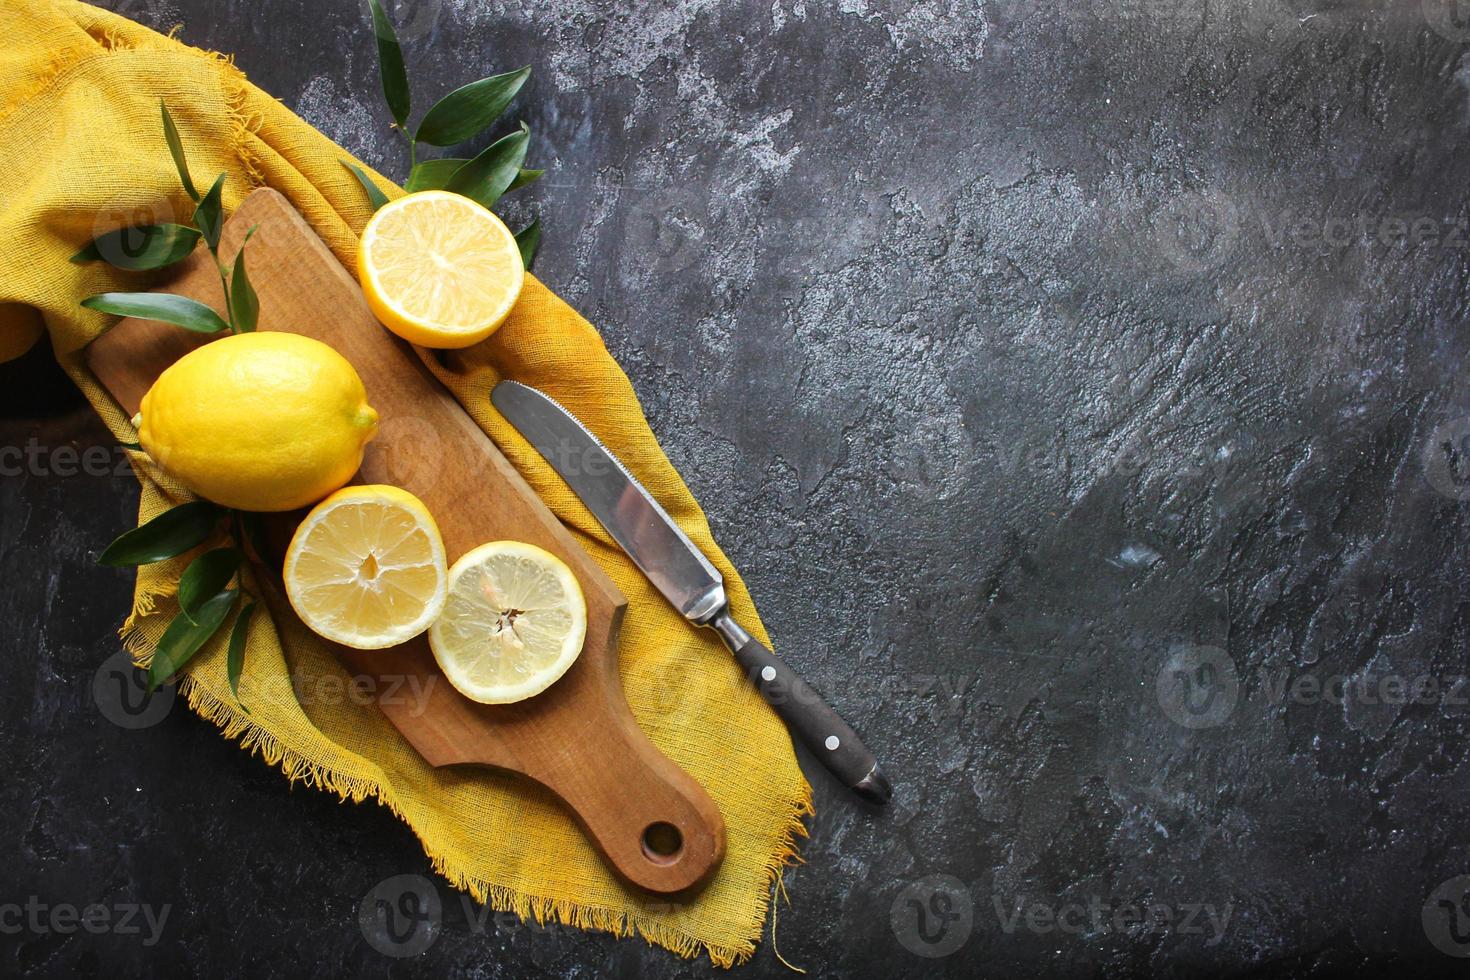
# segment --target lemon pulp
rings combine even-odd
[[[288,599],[305,624],[326,639],[360,649],[378,649],[403,642],[425,631],[445,606],[447,576],[445,554],[440,532],[426,507],[414,496],[396,487],[373,485],[346,488],[329,497],[310,512],[297,531],[288,550],[283,572]]]
[[[581,652],[586,632],[586,606],[582,590],[571,570],[555,556],[533,545],[509,540],[484,544],[458,559],[450,570],[448,596],[443,612],[429,629],[430,644],[442,670],[454,686],[467,697],[483,703],[508,703],[523,700],[543,691],[563,675]]]

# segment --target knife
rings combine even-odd
[[[732,618],[722,576],[647,491],[587,428],[555,401],[538,390],[513,381],[502,381],[491,392],[491,403],[550,464],[659,591],[690,623],[714,629],[751,681],[792,731],[837,778],[866,800],[878,804],[888,803],[892,788],[875,759],[855,733],[797,674]]]

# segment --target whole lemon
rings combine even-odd
[[[224,506],[250,511],[285,511],[312,504],[346,484],[361,465],[365,444],[378,432],[378,414],[367,403],[364,385],[351,364],[328,345],[300,335],[277,332],[254,332],[226,337],[197,348],[164,370],[142,401],[137,424],[141,446],[162,468],[199,495]]]

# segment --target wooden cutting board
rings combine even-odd
[[[533,543],[561,557],[577,575],[589,607],[584,651],[567,674],[542,694],[515,705],[480,705],[461,696],[442,676],[424,637],[382,652],[334,648],[352,675],[416,679],[428,705],[404,697],[384,698],[377,706],[431,766],[481,764],[519,773],[544,785],[564,801],[614,870],[631,884],[662,895],[693,888],[706,880],[723,858],[726,837],[720,811],[702,787],[656,748],[637,726],[623,694],[617,662],[618,634],[627,601],[411,348],[375,321],[355,281],[283,196],[263,188],[250,195],[225,225],[220,253],[228,265],[248,228],[259,226],[249,246],[249,273],[261,299],[261,329],[295,332],[328,343],[354,364],[382,421],[379,437],[369,444],[358,481],[400,485],[423,498],[441,528],[449,562],[487,540],[512,539]],[[211,338],[158,322],[125,319],[95,341],[88,350],[88,365],[130,416],[144,394],[167,365]],[[223,309],[221,285],[208,253],[201,249],[158,287]],[[270,539],[285,542],[303,513],[271,516]],[[266,577],[279,580],[278,560]]]

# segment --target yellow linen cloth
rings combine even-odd
[[[413,828],[437,872],[480,902],[527,917],[643,937],[678,953],[732,966],[751,955],[761,934],[773,881],[794,851],[811,798],[785,729],[744,680],[713,634],[692,628],[673,612],[553,472],[490,407],[484,393],[503,376],[546,390],[596,430],[724,574],[736,615],[763,641],[767,640],[741,579],[713,541],[704,515],[650,432],[629,382],[589,323],[532,277],[507,324],[486,343],[428,363],[630,600],[621,643],[621,675],[635,718],[659,748],[697,779],[715,799],[727,824],[728,854],[714,880],[698,896],[669,903],[621,885],[554,797],[528,780],[492,771],[436,770],[426,764],[377,710],[348,698],[296,697],[296,689],[339,690],[348,674],[300,622],[256,615],[250,629],[241,707],[227,688],[225,644],[229,623],[189,665],[178,686],[191,708],[288,776],[355,801],[375,799]],[[61,363],[121,442],[136,439],[128,420],[84,366],[81,350],[113,321],[77,305],[88,294],[149,287],[151,279],[96,263],[74,266],[68,258],[98,233],[125,225],[186,219],[193,209],[175,174],[158,119],[162,99],[178,123],[196,185],[206,186],[224,172],[227,212],[257,185],[284,193],[348,269],[354,269],[359,233],[370,215],[365,195],[341,162],[351,156],[252,84],[224,57],[189,47],[108,12],[69,0],[0,0],[0,171],[8,175],[0,202],[0,356],[15,356],[44,331]],[[123,638],[139,663],[146,663],[175,606],[180,559],[141,568]],[[135,452],[142,521],[187,495]],[[378,177],[390,196],[402,192]]]

